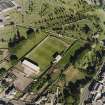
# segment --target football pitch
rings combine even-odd
[[[41,70],[45,70],[50,64],[53,59],[53,55],[55,52],[59,52],[59,53],[63,51],[65,48],[65,47],[64,43],[60,40],[54,37],[48,36],[50,37],[46,37],[48,38],[44,40],[45,41],[41,43],[34,49],[25,57],[27,57],[32,60],[38,63],[38,64],[41,69]]]

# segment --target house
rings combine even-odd
[[[12,86],[9,86],[5,92],[5,94],[8,94],[15,88],[14,85],[10,85]]]
[[[88,4],[93,5],[101,6],[99,5],[105,5],[105,0],[85,0]]]
[[[62,57],[63,56],[59,55],[55,58],[54,63],[58,63],[62,58]]]
[[[99,34],[97,33],[93,35],[92,38],[97,39],[99,38]]]
[[[102,90],[103,86],[102,84],[94,80],[93,81],[90,85],[88,89],[90,89],[88,90],[92,92],[90,93],[100,92]]]
[[[96,81],[94,79],[89,86],[89,88],[88,86],[89,91],[93,91],[94,90],[94,86],[96,83]]]
[[[96,93],[93,100],[94,101],[100,100],[102,94],[100,93]]]
[[[16,9],[17,5],[13,0],[12,1],[8,0],[0,0],[0,13],[3,13],[8,11],[12,9]]]
[[[34,76],[34,75],[39,73],[40,71],[40,69],[37,63],[34,62],[27,58],[24,58],[20,63],[19,61],[19,65],[18,63],[15,67],[12,68],[11,73],[14,77],[14,79],[13,83],[16,89],[22,92],[26,91],[30,85],[33,81],[32,76]]]
[[[29,59],[24,59],[21,63],[21,64],[24,69],[24,73],[28,76],[26,77],[30,76],[34,76],[36,73],[36,75],[39,74],[40,70],[39,66],[34,62]]]

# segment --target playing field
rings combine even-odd
[[[54,37],[49,37],[47,38],[41,43],[33,50],[25,57],[27,57],[32,60],[38,63],[40,67],[42,70],[47,68],[50,64],[50,63],[53,59],[52,55],[56,52],[60,52],[64,50],[65,46],[63,42],[60,40]]]

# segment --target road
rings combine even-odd
[[[84,105],[84,101],[88,98],[89,94],[89,92],[88,88],[90,84],[87,84],[83,90],[83,92],[80,97],[81,101],[80,99],[80,104],[78,105]]]

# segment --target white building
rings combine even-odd
[[[105,5],[105,0],[85,0],[88,4],[93,5],[99,5],[97,6],[101,5]]]
[[[54,59],[54,62],[52,63],[58,63],[62,58],[62,56],[61,55],[57,55]]]
[[[29,61],[25,59],[25,60],[22,61],[22,66],[24,69],[24,73],[28,76],[33,76],[35,73],[37,75],[40,71],[40,70],[39,66],[36,65]]]

